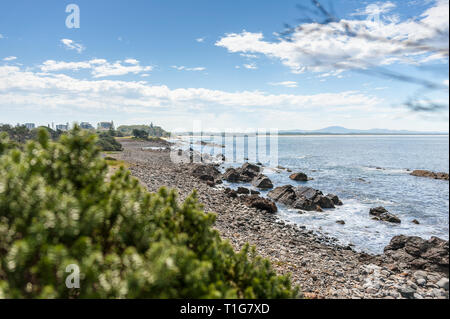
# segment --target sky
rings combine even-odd
[[[227,130],[236,131],[255,129],[316,129],[337,125],[355,129],[383,128],[422,131],[448,131],[449,119],[448,96],[448,31],[449,27],[448,0],[368,1],[342,0],[321,2],[334,19],[328,24],[321,24],[324,17],[308,10],[312,8],[309,0],[223,0],[209,1],[205,0],[61,1],[2,0],[0,4],[0,123],[34,123],[41,125],[80,122],[112,121],[116,124],[158,124],[171,131],[191,129],[195,125],[211,131]],[[411,100],[421,103],[444,105],[435,112],[413,111],[405,105]],[[403,80],[406,76],[432,84],[433,89]],[[282,34],[287,23],[294,28],[288,38]],[[379,76],[385,69],[401,77]]]

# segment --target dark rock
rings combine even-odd
[[[250,188],[250,194],[253,195],[258,195],[261,193],[259,191],[251,190]]]
[[[215,165],[209,164],[194,164],[191,169],[191,175],[209,183],[216,183],[216,179],[219,180],[221,174],[217,167]]]
[[[339,220],[335,222],[342,225],[345,225],[345,221],[343,220]]]
[[[259,166],[252,164],[248,163],[244,163],[241,168],[241,174],[248,176],[252,178],[256,177],[259,173],[260,173],[261,169]]]
[[[374,220],[379,220],[394,223],[401,223],[401,220],[396,216],[388,212],[385,208],[380,206],[381,207],[371,208],[370,211],[370,215],[375,216]]]
[[[435,179],[445,180],[449,180],[449,175],[448,173],[440,172],[434,172],[426,170],[414,170],[410,175],[419,177],[423,177]]]
[[[247,206],[255,208],[261,210],[263,210],[269,213],[273,213],[277,212],[277,208],[274,202],[268,199],[261,197],[257,195],[249,195],[247,196],[242,196],[240,197]]]
[[[333,194],[329,194],[325,196],[327,197],[335,204],[333,205],[341,206],[343,205],[342,201],[338,198],[338,196]]]
[[[240,181],[240,175],[238,171],[236,169],[232,168],[228,168],[224,174],[223,177],[223,179],[229,182],[235,183]]]
[[[224,180],[234,183],[243,182],[248,183],[252,181],[255,177],[257,177],[261,169],[259,166],[252,164],[248,163],[244,163],[241,168],[228,168],[224,174],[223,177]]]
[[[250,190],[248,188],[242,187],[238,187],[237,189],[237,193],[240,194],[250,194]]]
[[[309,187],[304,187],[300,186],[296,188],[290,185],[286,185],[284,186],[275,188],[275,189],[268,193],[268,197],[285,205],[298,209],[310,211],[315,210],[320,211],[324,208],[334,208],[335,206],[333,199],[333,197],[325,196],[319,191]],[[340,204],[340,200],[336,196],[335,200]]]
[[[391,260],[404,263],[413,269],[423,269],[433,271],[439,271],[448,273],[449,269],[449,242],[436,237],[432,237],[428,240],[425,240],[419,237],[400,235],[392,238],[390,244],[384,248],[384,255]]]
[[[266,176],[262,174],[260,174],[252,181],[252,185],[258,188],[263,189],[269,189],[273,188],[273,184],[270,179]]]
[[[229,188],[226,188],[225,191],[225,195],[226,193],[228,197],[233,198],[237,198],[238,196],[237,192],[236,191]]]
[[[415,220],[412,220],[412,223],[419,225],[420,223],[417,219],[413,219]]]
[[[299,172],[297,173],[292,174],[288,177],[292,180],[297,181],[308,181],[308,177],[305,173]]]

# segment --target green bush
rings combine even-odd
[[[221,240],[217,231],[212,228],[216,215],[203,212],[197,202],[195,192],[182,203],[178,203],[176,193],[163,188],[156,194],[149,193],[123,167],[108,179],[106,162],[100,157],[100,150],[96,145],[96,136],[76,128],[55,142],[50,141],[46,130],[40,130],[37,141],[29,141],[22,150],[10,143],[6,134],[0,137],[0,298],[257,298],[289,298],[297,296],[297,289],[291,287],[289,278],[274,273],[268,260],[260,258],[247,246],[237,254],[228,242]],[[81,272],[80,289],[68,289],[65,284],[66,268],[70,264],[78,265]]]
[[[100,134],[97,142],[97,146],[99,146],[102,151],[121,151],[122,149],[122,145],[118,142],[116,141],[114,137],[108,135],[102,134]]]

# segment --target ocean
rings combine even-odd
[[[277,160],[266,163],[263,173],[269,177],[276,187],[288,184],[309,186],[322,191],[324,194],[331,193],[338,195],[345,205],[322,212],[308,212],[301,214],[297,211],[278,204],[278,217],[286,222],[298,224],[319,233],[335,238],[343,245],[352,245],[356,250],[376,254],[381,253],[393,236],[401,234],[421,237],[427,239],[434,236],[449,240],[449,182],[445,181],[411,176],[409,170],[424,169],[439,172],[449,172],[449,136],[417,136],[351,135],[347,136],[335,135],[258,137],[258,153],[264,153],[264,143],[276,149],[275,155]],[[236,157],[235,162],[223,164],[222,169],[231,166],[240,166],[248,157],[250,162],[255,158],[255,149],[248,146],[253,143],[241,138],[224,140],[217,136],[200,139],[211,144],[199,145],[200,137],[194,137],[193,148],[204,153],[218,154],[224,152],[228,159]],[[373,220],[369,214],[370,207],[383,206],[402,220],[402,224],[393,224]],[[296,182],[289,179],[290,172],[277,168],[278,164],[295,172],[304,172],[314,180],[306,182]],[[244,186],[252,188],[250,184],[225,184],[231,187]],[[181,144],[185,147],[189,145],[188,138],[184,137]],[[233,149],[245,156],[233,156]],[[337,220],[344,220],[346,225],[336,224]],[[419,221],[419,226],[411,221],[415,219]],[[225,143],[225,149],[216,146]],[[265,197],[267,192],[261,192]]]

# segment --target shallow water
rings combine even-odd
[[[306,185],[320,190],[324,193],[334,193],[340,197],[344,205],[322,213],[310,212],[303,214],[279,205],[279,217],[284,220],[306,226],[311,229],[336,238],[343,244],[353,244],[357,250],[380,254],[392,237],[399,234],[419,236],[425,238],[436,236],[449,239],[449,182],[411,176],[408,170],[424,169],[449,173],[449,136],[283,136],[270,138],[272,147],[277,146],[278,164],[295,172],[302,171],[315,180],[304,183],[291,181],[287,171],[277,169],[274,160],[263,171],[273,182],[276,187],[287,184],[298,185]],[[255,149],[250,148],[248,152],[242,150],[250,143],[238,138],[234,141],[225,140],[227,158],[232,158],[233,144],[238,153],[246,154],[229,165],[240,166],[248,156],[250,163],[255,157]],[[369,214],[369,208],[383,206],[402,220],[400,226],[372,220]],[[194,145],[194,149],[204,152],[219,153],[224,152],[222,148]],[[219,144],[224,141],[219,137],[204,139]],[[259,146],[269,140],[259,137]],[[345,220],[345,225],[336,224],[336,220]],[[417,219],[421,225],[412,224],[412,219]]]

